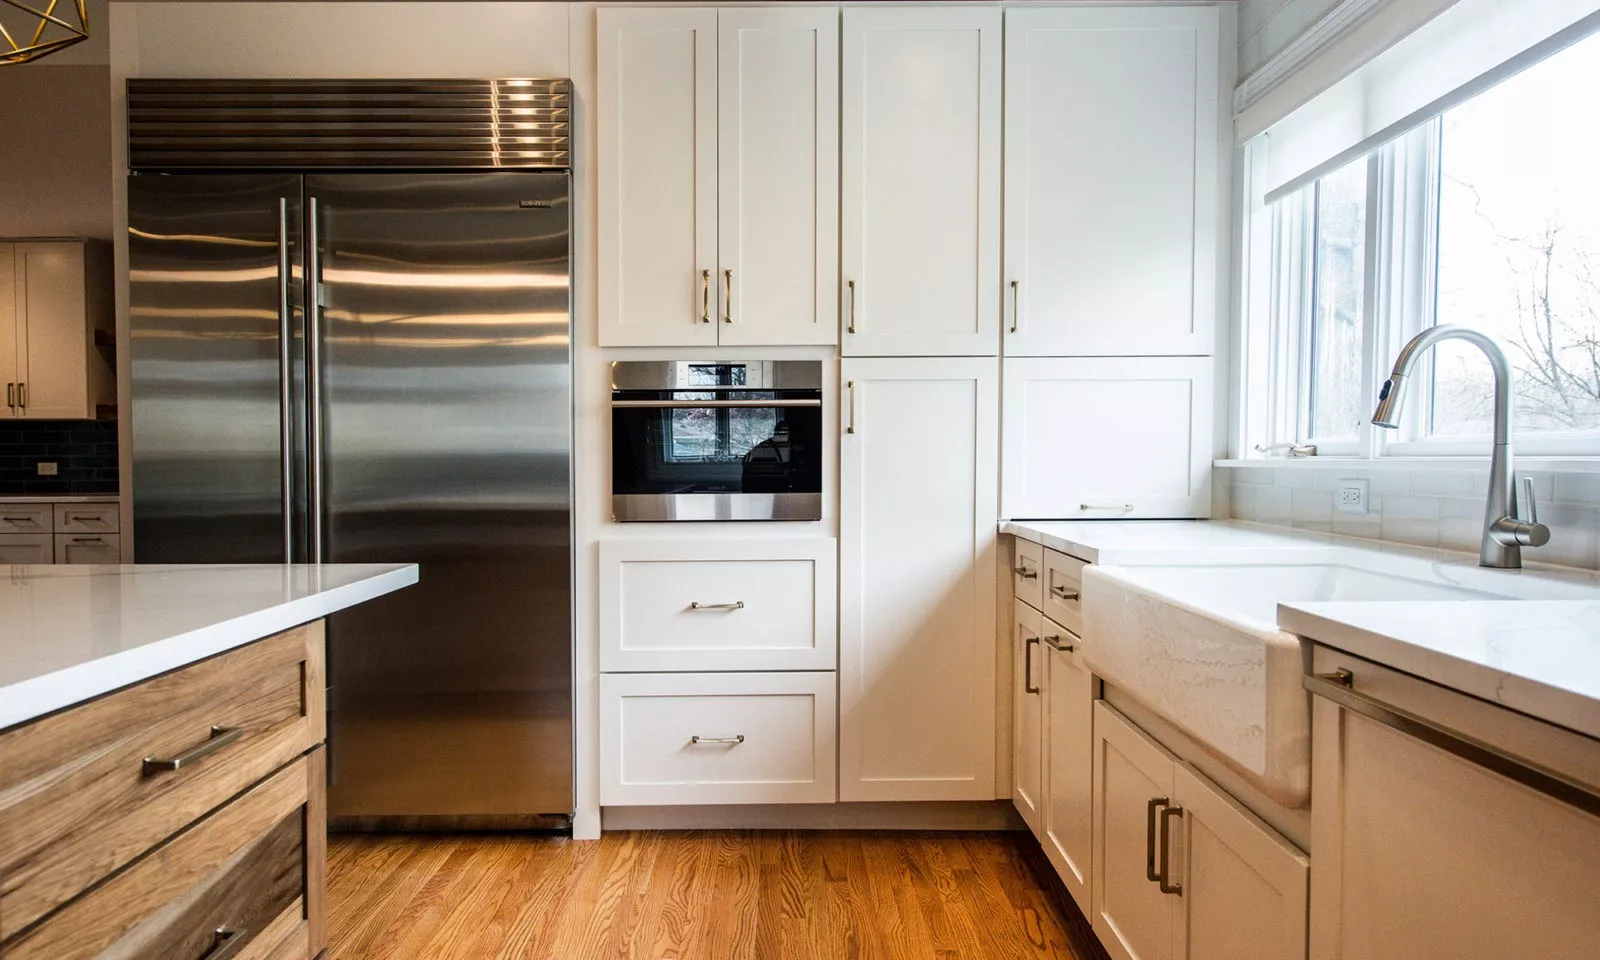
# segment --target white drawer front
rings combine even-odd
[[[836,664],[836,544],[831,540],[611,542],[601,544],[601,670],[630,672],[833,669]]]
[[[0,565],[20,564],[24,565],[49,564],[54,562],[54,546],[51,534],[0,534]]]
[[[59,503],[54,505],[54,529],[57,534],[73,533],[102,534],[119,532],[119,506],[115,503],[91,503],[85,504]]]
[[[52,532],[52,505],[48,503],[30,504],[0,504],[0,535],[19,534],[48,534]]]
[[[836,674],[829,672],[755,674],[608,674],[601,677],[601,805],[729,804],[734,803],[832,803],[836,798],[835,765]]]
[[[1047,549],[1044,553],[1044,569],[1041,575],[1043,600],[1042,611],[1053,620],[1076,632],[1081,631],[1081,607],[1082,569],[1089,564],[1074,557]]]
[[[1042,608],[1042,591],[1044,559],[1044,548],[1038,544],[1015,536],[1012,576],[1015,597],[1037,610]]]
[[[118,534],[100,535],[56,534],[55,539],[55,562],[59,564],[120,564],[120,538]]]

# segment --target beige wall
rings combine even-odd
[[[108,239],[112,231],[111,154],[109,67],[104,65],[58,65],[45,60],[26,65],[0,67],[0,236],[85,236]]]

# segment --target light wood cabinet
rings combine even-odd
[[[996,489],[997,361],[977,358],[845,359],[841,475],[840,593],[841,800],[975,800],[995,798],[996,651]]]
[[[96,343],[96,331],[109,335],[113,322],[110,309],[109,256],[102,244],[79,240],[0,241],[0,381],[5,383],[5,407],[0,410],[0,418],[63,419],[95,418],[98,406],[116,402],[110,359]]]
[[[1001,510],[1005,517],[1070,519],[1201,518],[1210,516],[1214,401],[1213,360],[1203,357],[1141,357],[1137,358],[1055,359],[1020,358],[1004,360],[1004,424]]]
[[[843,14],[841,228],[843,351],[846,356],[981,356],[997,354],[999,344],[1002,15],[998,7],[905,6],[846,8]]]
[[[1224,102],[1219,67],[1219,18],[1233,14],[1215,6],[1130,5],[1006,9],[1005,98],[1005,277],[1007,285],[1006,356],[1209,355],[1214,350],[1219,308],[1219,228],[1227,186],[1218,135]]]
[[[0,733],[0,955],[18,960],[82,960],[110,956],[147,959],[202,955],[245,937],[244,956],[308,960],[324,947],[325,782],[321,742],[325,735],[323,629],[318,622],[269,638]]]
[[[1092,924],[1104,947],[1117,960],[1180,958],[1187,960],[1292,960],[1306,955],[1308,859],[1304,854],[1187,765],[1182,763],[1102,701],[1094,706],[1094,804]],[[1434,955],[1392,952],[1384,956]]]
[[[837,343],[838,181],[838,9],[809,5],[790,8],[603,8],[597,12],[598,233],[599,333],[601,346],[675,346],[826,344]]]
[[[1043,812],[1046,802],[1044,766],[1045,668],[1042,636],[1044,629],[1041,614],[1018,599],[1014,602],[1013,685],[1012,695],[1013,717],[1012,801],[1019,814],[1038,838],[1043,839]]]
[[[1093,713],[1098,683],[1083,663],[1079,636],[1047,618],[1043,621],[1042,652],[1044,658],[1042,708],[1043,799],[1038,835],[1044,850],[1070,895],[1087,917],[1092,909],[1093,762],[1094,758]]]
[[[1600,913],[1595,908],[1600,882],[1600,816],[1554,798],[1441,747],[1319,696],[1313,702],[1312,910],[1310,955],[1313,960],[1388,960],[1399,957],[1447,957],[1453,960],[1498,960],[1511,957],[1575,960],[1594,956],[1600,939]],[[1350,671],[1349,691],[1564,779],[1591,797],[1600,796],[1600,745],[1590,738],[1331,649],[1315,649],[1313,672],[1325,676],[1341,669]]]

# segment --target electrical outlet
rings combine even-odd
[[[56,476],[58,473],[58,464],[55,462],[42,461],[37,463],[37,475],[42,476]]]
[[[1364,479],[1340,479],[1338,483],[1335,499],[1335,506],[1340,513],[1366,514],[1368,510],[1368,500],[1369,482]]]

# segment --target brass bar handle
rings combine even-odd
[[[1024,692],[1031,694],[1037,694],[1041,692],[1041,688],[1034,683],[1032,665],[1032,649],[1040,643],[1040,639],[1036,637],[1026,638],[1024,651],[1025,665]]]
[[[849,381],[846,385],[849,395],[848,412],[849,416],[846,434],[855,434],[857,431],[857,415],[856,390],[854,381]]]
[[[702,283],[702,310],[699,323],[706,324],[711,324],[710,306],[711,274],[710,269],[703,269],[701,273]]]
[[[25,411],[27,407],[26,382],[17,382],[17,407]]]
[[[1013,569],[1013,573],[1025,580],[1037,579],[1038,573],[1036,570],[1031,570],[1022,564]]]
[[[1169,801],[1167,797],[1157,797],[1149,800],[1147,806],[1147,879],[1152,882],[1162,883],[1162,874],[1157,871],[1156,837],[1156,822],[1158,809],[1165,806]]]
[[[1064,601],[1075,601],[1080,599],[1080,591],[1069,591],[1063,586],[1052,585],[1050,589],[1051,594],[1057,598]]]
[[[1076,645],[1075,642],[1067,642],[1061,635],[1051,635],[1044,637],[1044,640],[1051,648],[1059,652],[1074,653]],[[1068,635],[1075,641],[1079,639],[1069,633]]]
[[[1010,331],[1013,335],[1019,332],[1020,314],[1020,298],[1019,287],[1020,281],[1016,280],[1011,280],[1009,285],[1012,295],[1012,322],[1010,326]]]
[[[733,269],[724,269],[724,312],[723,321],[727,324],[734,324],[733,309]]]
[[[230,960],[240,954],[249,943],[251,931],[247,928],[218,927],[214,933],[214,946],[200,960]]]
[[[1160,840],[1162,849],[1161,866],[1158,883],[1160,891],[1165,894],[1182,895],[1182,883],[1170,880],[1171,867],[1170,862],[1171,845],[1170,838],[1170,824],[1174,818],[1182,818],[1183,808],[1179,806],[1169,806],[1161,811]]]
[[[745,742],[745,736],[742,734],[738,734],[732,737],[704,737],[697,735],[691,736],[690,741],[691,745],[708,744],[726,744],[737,745]]]
[[[719,603],[703,603],[695,601],[689,605],[689,609],[694,610],[741,610],[745,608],[744,601],[739,601]]]
[[[13,382],[8,382],[6,386],[7,392],[7,403],[8,407],[14,410],[16,406],[15,397],[15,388],[16,384]]]
[[[142,771],[144,776],[151,776],[158,773],[178,771],[236,742],[243,734],[243,728],[212,725],[208,739],[202,743],[170,758],[160,758],[153,756],[146,756],[142,762]]]
[[[854,280],[847,280],[848,301],[848,317],[847,332],[854,335],[857,332],[856,323],[856,285]]]
[[[1340,669],[1331,674],[1308,675],[1303,678],[1303,686],[1310,693],[1392,729],[1526,786],[1550,798],[1594,816],[1600,816],[1600,797],[1589,787],[1543,765],[1462,733],[1458,733],[1399,707],[1355,691],[1353,674],[1348,670]]]

